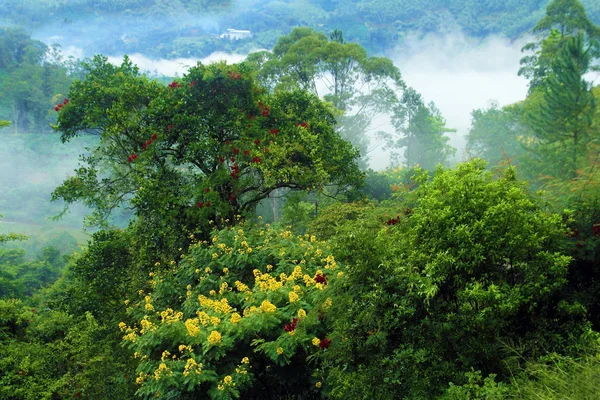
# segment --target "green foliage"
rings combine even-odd
[[[114,330],[101,325],[89,314],[76,317],[60,311],[40,311],[36,308],[26,307],[18,300],[0,300],[0,351],[2,355],[0,362],[0,398],[15,400],[51,399],[62,398],[92,398],[97,399],[132,398],[133,376],[127,374],[122,350],[112,344],[109,337],[114,336]]]
[[[49,130],[49,124],[55,120],[55,116],[49,111],[54,107],[53,102],[57,101],[58,96],[66,96],[70,79],[68,75],[68,65],[62,58],[57,48],[50,48],[41,41],[31,39],[27,33],[21,29],[9,28],[0,28],[0,117],[11,120],[15,133],[31,132],[40,133]],[[0,123],[0,127],[7,126]]]
[[[431,398],[441,394],[440,383],[465,384],[465,374],[473,368],[486,376],[492,373],[503,381],[510,377],[503,343],[518,341],[527,351],[524,357],[535,359],[548,350],[568,347],[586,328],[579,321],[578,313],[557,305],[554,298],[565,285],[570,258],[557,251],[563,242],[565,229],[559,216],[546,214],[525,192],[521,184],[514,179],[514,171],[509,169],[505,178],[496,180],[484,170],[484,162],[478,160],[459,165],[456,171],[438,169],[431,182],[422,181],[416,192],[417,204],[409,210],[396,206],[397,216],[386,220],[375,214],[371,216],[363,210],[364,217],[341,224],[332,240],[334,250],[348,266],[347,278],[334,295],[332,340],[347,338],[326,361],[333,398],[377,398],[378,393],[391,393],[394,398]]]
[[[591,90],[591,84],[584,79],[584,75],[589,72],[592,58],[591,48],[585,46],[583,35],[577,35],[567,41],[552,67],[552,73],[548,76],[543,98],[539,111],[530,117],[531,129],[537,139],[535,145],[529,147],[535,155],[534,161],[539,164],[537,169],[547,175],[565,179],[574,177],[582,159],[586,163],[585,155],[591,141],[596,139],[600,132],[594,120],[597,110],[597,101]]]
[[[395,128],[395,135],[385,134],[381,135],[386,139],[388,148],[392,149],[392,159],[397,165],[400,161],[400,154],[394,151],[404,147],[403,164],[410,168],[418,166],[431,171],[439,164],[446,165],[449,157],[455,153],[455,149],[448,145],[449,138],[444,133],[456,131],[445,126],[445,120],[432,101],[427,107],[420,96],[414,89],[408,88],[404,93],[392,116],[392,122]]]
[[[477,109],[472,112],[472,122],[470,130],[467,136],[467,147],[473,156],[484,159],[492,166],[496,166],[502,162],[513,162],[513,165],[518,162],[525,150],[519,139],[523,139],[525,128],[521,120],[518,106],[512,106],[501,108],[494,106],[488,109]]]
[[[532,399],[549,400],[554,399],[591,400],[600,397],[600,386],[597,379],[600,372],[600,359],[593,352],[580,358],[567,357],[553,354],[548,357],[546,362],[531,363],[524,369],[525,376],[519,378],[513,384],[515,393],[522,399]]]
[[[390,113],[397,102],[397,93],[405,87],[399,71],[387,57],[368,57],[365,49],[357,43],[346,43],[340,30],[334,30],[328,39],[326,35],[309,28],[302,27],[293,29],[288,36],[281,36],[271,52],[264,52],[248,55],[248,61],[255,65],[259,72],[259,78],[273,91],[300,88],[322,96],[326,101],[330,101],[339,111],[338,118],[340,135],[359,149],[363,162],[367,162],[370,138],[367,133],[376,117]],[[325,93],[318,93],[318,85],[325,85]]]
[[[296,237],[289,231],[240,226],[215,232],[211,242],[199,242],[191,247],[189,253],[169,262],[170,269],[151,275],[151,290],[139,301],[130,303],[131,324],[120,323],[125,343],[133,350],[138,361],[138,394],[145,398],[195,398],[205,396],[215,399],[248,398],[258,399],[284,398],[285,394],[311,399],[319,397],[315,381],[320,380],[314,360],[327,351],[325,316],[332,305],[329,288],[343,275],[325,244],[308,235]]]
[[[299,91],[265,94],[252,77],[254,72],[247,63],[229,66],[224,63],[192,67],[180,83],[176,81],[166,87],[141,75],[126,57],[121,66],[114,66],[98,55],[86,68],[89,73],[84,80],[73,83],[70,102],[61,111],[57,127],[65,141],[85,131],[100,133],[100,144],[87,156],[82,157],[83,165],[53,193],[53,199],[63,198],[67,204],[80,201],[96,210],[97,221],[105,220],[113,209],[122,204],[131,204],[139,221],[137,233],[147,241],[153,235],[158,243],[158,253],[173,254],[177,248],[187,246],[188,234],[207,235],[209,219],[219,226],[233,224],[235,215],[252,212],[257,204],[274,190],[282,188],[297,189],[319,188],[327,184],[342,187],[359,183],[361,176],[354,160],[358,153],[334,131],[335,120],[328,106],[312,95]]]

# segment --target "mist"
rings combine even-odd
[[[433,101],[447,120],[447,127],[457,129],[457,133],[448,133],[451,145],[457,149],[454,162],[463,160],[465,156],[465,137],[471,126],[471,111],[481,108],[488,108],[494,103],[502,106],[514,103],[525,99],[527,92],[527,80],[517,75],[520,66],[519,61],[523,54],[520,49],[530,40],[526,38],[514,41],[498,36],[491,36],[484,39],[477,39],[469,37],[460,32],[446,34],[432,34],[419,38],[413,35],[408,37],[405,46],[393,50],[388,55],[400,70],[407,85],[412,87],[422,94],[426,103]],[[385,152],[377,152],[372,156],[371,165],[375,170],[385,168],[390,160]]]

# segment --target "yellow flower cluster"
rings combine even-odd
[[[289,299],[290,303],[293,303],[299,300],[299,298],[298,294],[294,291],[290,292],[289,293]]]
[[[150,331],[153,326],[153,324],[149,319],[148,321],[148,316],[144,316],[144,317],[140,322],[140,326],[141,324],[142,328],[140,332],[142,334],[144,334],[145,331]]]
[[[327,263],[326,264],[325,269],[330,269],[332,270],[336,268],[337,267],[337,263],[334,258],[333,255],[328,255],[325,259],[321,260]]]
[[[234,313],[231,315],[230,322],[234,324],[239,323],[242,319],[242,318],[239,313]]]
[[[145,309],[149,311],[151,311],[155,309],[151,303],[151,296],[147,295],[145,297]]]
[[[251,306],[251,307],[244,309],[243,313],[244,317],[248,317],[249,316],[253,313],[255,313],[258,309],[257,307],[253,306]]]
[[[325,300],[326,301],[322,304],[322,308],[325,310],[326,310],[332,306],[332,299],[330,297]]]
[[[230,313],[233,309],[228,303],[228,301],[225,297],[220,300],[214,300],[210,299],[203,295],[199,295],[198,298],[200,306],[213,310],[218,313],[226,314]]]
[[[167,323],[168,324],[179,321],[183,319],[183,313],[179,311],[177,312],[170,308],[168,308],[164,311],[160,312],[161,319],[163,323]]]
[[[267,300],[265,300],[261,303],[260,307],[261,311],[265,313],[271,313],[276,311],[276,306]]]
[[[194,319],[188,319],[185,321],[185,325],[189,335],[192,337],[196,336],[200,331],[199,322],[197,318],[192,318]]]
[[[316,337],[312,339],[312,344],[315,346],[319,346],[321,341],[320,340],[320,339]]]
[[[161,356],[161,361],[166,361],[164,360],[169,358],[168,357],[172,354],[167,350],[163,351],[163,352]]]
[[[146,375],[144,372],[140,372],[138,376],[137,378],[136,376],[136,384],[140,385],[145,381]]]
[[[189,358],[186,363],[183,374],[184,376],[188,376],[191,371],[198,375],[201,373],[202,364],[197,363],[193,358]]]
[[[179,348],[179,352],[183,353],[185,351],[192,352],[192,347],[189,345],[179,345],[178,350]]]
[[[251,293],[251,292],[248,286],[240,281],[239,280],[235,282],[235,286],[239,292],[246,292]]]
[[[282,287],[283,283],[267,273],[264,274],[257,269],[253,270],[255,281],[261,291],[274,291]]]
[[[284,351],[282,347],[278,347],[276,351],[278,355],[279,353],[279,355],[283,354]]]
[[[207,326],[210,322],[210,317],[206,312],[202,311],[197,311],[197,315],[201,324],[204,326]]]
[[[242,364],[249,364],[249,359],[248,357],[244,357],[241,361]]]
[[[221,339],[221,334],[218,332],[213,330],[210,334],[207,339],[210,344],[214,345],[220,343]]]
[[[170,376],[173,374],[172,372],[163,361],[162,363],[160,363],[158,368],[155,370],[154,374],[155,380],[159,380],[161,377],[166,376]]]
[[[303,318],[307,316],[305,315],[307,315],[305,310],[304,309],[300,309],[299,311],[298,309],[298,318]]]

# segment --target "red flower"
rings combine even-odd
[[[236,200],[236,195],[233,193],[231,193],[229,197],[230,202],[232,202]]]
[[[259,139],[255,139],[254,142],[255,145],[259,145],[260,144],[260,140]]]
[[[273,129],[271,129],[270,132],[272,135],[277,135],[279,133],[279,129],[275,128]]]
[[[253,125],[249,124],[248,123],[247,128],[251,128],[252,126]]]
[[[250,151],[248,150],[244,150],[243,152],[244,156],[248,156],[250,153]]]
[[[233,162],[235,162],[235,158],[233,157],[232,157],[229,159]]]
[[[63,102],[64,105],[65,103],[65,105],[69,103],[69,99],[67,98],[65,98]]]
[[[221,156],[220,158],[219,156],[219,162],[222,163],[226,160]]]
[[[158,139],[157,133],[155,133],[151,136],[151,140],[153,141],[157,140],[157,137]]]
[[[386,221],[386,224],[389,225],[396,225],[400,220],[400,216],[395,217],[397,218],[393,218]]]
[[[142,150],[145,151],[147,147],[147,143],[144,143],[142,146]]]
[[[196,85],[197,81],[195,80],[193,81],[189,84],[189,87],[192,88]]]
[[[176,88],[181,87],[181,84],[180,84],[175,81],[174,81],[167,86],[172,89]]]
[[[209,193],[210,192],[210,188],[206,188],[205,191],[205,193]]]
[[[308,128],[308,124],[306,122],[302,122],[301,124],[300,122],[300,126],[304,128]]]
[[[54,109],[56,112],[60,111],[60,107],[56,106],[55,105]]]
[[[135,153],[134,153],[128,157],[128,162],[132,162],[139,156]]]
[[[292,322],[284,326],[284,331],[286,332],[290,332],[296,329],[297,321],[298,323],[298,318],[293,318]]]
[[[210,207],[211,203],[209,201],[205,203],[206,208],[207,207]]]
[[[238,149],[234,147],[232,149],[233,154],[237,154],[235,155],[239,154],[239,149]]]
[[[327,278],[325,274],[318,274],[320,275],[316,275],[314,279],[316,283],[327,284]]]
[[[204,205],[204,203],[202,202],[198,202],[196,206],[199,208],[202,208]]]
[[[253,157],[252,162],[257,163],[261,163],[262,161],[261,157]]]
[[[267,117],[269,115],[270,109],[267,107],[265,107],[262,111],[262,115],[265,117]]]
[[[325,338],[321,340],[319,346],[321,350],[325,349],[329,347],[331,343],[331,340],[327,338]]]

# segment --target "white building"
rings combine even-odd
[[[247,38],[252,37],[252,35],[251,31],[247,30],[240,30],[228,28],[225,33],[222,34],[218,37],[222,38],[226,38],[230,40],[235,40]]]

